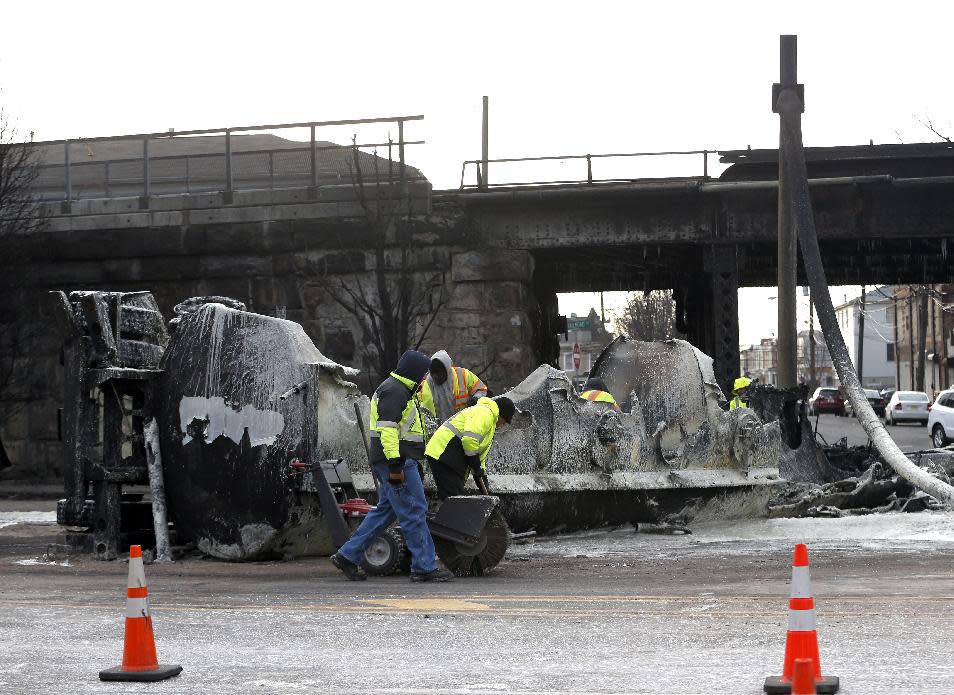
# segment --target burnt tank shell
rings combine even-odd
[[[324,554],[333,551],[316,500],[296,488],[288,468],[292,459],[325,453],[336,436],[324,436],[318,410],[347,410],[360,393],[347,379],[357,373],[324,357],[298,323],[238,310],[213,302],[182,318],[163,356],[158,411],[167,496],[171,515],[180,534],[195,541],[199,549],[215,557],[230,560],[254,560],[287,555]],[[310,388],[282,400],[280,396],[304,381]]]

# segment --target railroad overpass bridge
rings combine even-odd
[[[776,283],[776,150],[741,150],[718,153],[728,168],[718,177],[566,182],[550,185],[482,187],[437,191],[412,168],[401,169],[411,203],[412,272],[439,281],[428,288],[434,321],[421,349],[446,347],[457,361],[482,370],[495,389],[516,383],[541,362],[556,359],[557,292],[673,288],[676,292],[682,326],[692,342],[715,358],[718,381],[726,386],[739,370],[737,288]],[[47,172],[46,230],[21,240],[1,258],[7,310],[1,320],[31,323],[40,329],[21,365],[58,374],[58,341],[47,329],[46,289],[153,290],[165,313],[187,296],[218,294],[236,297],[259,313],[279,313],[302,324],[326,355],[345,363],[368,367],[366,327],[331,297],[328,278],[354,286],[368,286],[374,279],[376,239],[350,182],[320,172],[317,140],[301,156],[249,156],[243,188],[228,164],[207,176],[199,190],[176,189],[173,164],[163,163],[168,176],[160,189],[150,182],[149,145],[144,145],[138,185],[128,161],[123,183],[78,196],[55,191],[57,176]],[[820,244],[831,284],[951,282],[950,248],[954,249],[954,146],[930,144],[808,148],[807,157]],[[32,408],[55,412],[59,394],[56,377],[34,387]],[[391,269],[401,249],[391,244],[384,261]],[[275,170],[275,161],[291,162],[288,170]],[[272,166],[268,177],[254,166]],[[402,140],[397,165],[404,165]]]
[[[729,384],[738,371],[738,288],[777,284],[777,150],[720,151],[721,161],[730,165],[717,180],[707,176],[674,179],[525,186],[434,194],[460,203],[484,240],[496,246],[530,251],[535,261],[534,288],[541,300],[559,292],[674,288],[688,339],[715,358],[719,383]],[[806,152],[817,230],[830,284],[923,283],[949,282],[954,272],[949,250],[954,251],[954,146],[946,142],[903,145],[807,148]],[[808,284],[800,267],[800,283]]]

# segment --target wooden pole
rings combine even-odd
[[[779,162],[777,267],[778,300],[778,388],[791,388],[797,384],[796,355],[797,329],[796,311],[797,239],[794,231],[791,183],[787,174],[780,135]],[[797,88],[797,36],[783,34],[780,38],[780,79],[777,94]],[[793,120],[792,127],[800,127],[800,113],[780,112],[780,121]]]

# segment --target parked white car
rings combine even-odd
[[[886,407],[885,419],[887,424],[894,425],[900,422],[917,422],[923,425],[927,424],[931,402],[926,393],[915,391],[895,391]]]
[[[934,446],[939,448],[954,442],[954,388],[940,393],[930,410],[928,421],[928,429]]]

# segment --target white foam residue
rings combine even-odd
[[[183,445],[193,440],[188,431],[189,426],[195,419],[206,423],[203,435],[204,441],[210,443],[220,436],[228,437],[237,444],[241,441],[247,429],[251,446],[268,445],[273,444],[284,428],[284,417],[280,412],[269,410],[260,410],[251,405],[246,405],[236,409],[226,403],[222,397],[214,397],[210,398],[186,396],[181,399],[179,407],[180,421],[180,430],[183,435]]]
[[[241,541],[239,543],[227,544],[211,537],[201,537],[197,539],[197,548],[202,552],[217,558],[228,560],[240,560],[247,559],[263,551],[276,535],[276,529],[267,524],[248,524],[240,528]]]
[[[51,525],[56,523],[56,511],[11,511],[9,512],[0,512],[0,528],[17,524],[44,525]]]
[[[896,512],[887,514],[876,514],[838,518],[790,518],[736,521],[719,523],[711,522],[692,527],[694,540],[702,542],[722,542],[740,540],[787,540],[791,539],[841,541],[929,541],[954,543],[954,514],[947,512],[925,512],[910,514]]]
[[[24,559],[16,562],[17,565],[28,566],[42,565],[45,566],[56,566],[69,567],[71,566],[68,560],[58,561],[53,560],[53,561],[41,557],[39,558]]]
[[[633,533],[631,528],[596,530],[549,537],[538,537],[529,553],[535,556],[574,557],[584,554],[591,558],[612,557],[642,552],[652,553],[655,557],[668,556],[677,557],[686,552],[702,552],[738,554],[760,554],[770,547],[788,547],[791,543],[806,542],[813,548],[834,548],[856,551],[893,551],[922,553],[954,546],[954,512],[925,512],[913,514],[894,513],[838,518],[750,519],[690,524],[691,535],[650,535]]]

